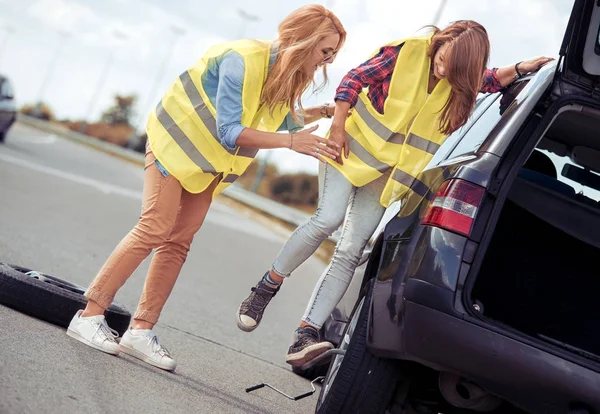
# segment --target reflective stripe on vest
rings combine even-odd
[[[360,159],[364,163],[368,165],[378,171],[384,173],[393,167],[380,161],[369,152],[356,140],[348,133],[346,133],[349,145],[350,151]]]
[[[407,187],[414,191],[425,198],[429,190],[428,186],[416,178],[401,170],[397,169],[392,173],[390,178]]]
[[[192,193],[200,193],[210,186],[214,180],[219,180],[214,194],[217,194],[237,179],[248,167],[258,152],[256,148],[239,147],[231,149],[222,144],[218,136],[219,132],[216,120],[216,110],[202,86],[202,76],[212,65],[226,53],[233,51],[243,57],[245,70],[242,92],[242,108],[241,125],[267,132],[275,132],[282,124],[290,109],[284,104],[277,104],[273,109],[261,103],[262,91],[274,53],[270,42],[251,40],[234,41],[211,47],[207,53],[172,84],[148,119],[147,130],[149,145],[155,156],[186,190]]]
[[[429,186],[417,178],[443,143],[445,136],[440,130],[440,115],[450,95],[451,89],[447,80],[440,80],[429,95],[428,90],[431,60],[428,55],[432,34],[410,38],[391,43],[392,46],[402,45],[392,74],[389,92],[384,104],[383,113],[379,113],[373,106],[365,91],[361,92],[353,111],[346,121],[346,131],[352,138],[349,142],[350,155],[343,165],[327,160],[330,164],[336,168],[356,187],[368,184],[385,173],[391,173],[380,198],[380,203],[386,207],[392,202],[405,195],[406,191],[413,191],[419,195],[426,196],[429,191]]]
[[[217,172],[214,166],[204,157],[166,111],[161,100],[156,109],[156,117],[166,131],[168,131],[171,136],[189,158],[204,172],[211,173],[215,173]]]
[[[230,174],[226,176],[225,177],[222,181],[222,182],[227,183],[232,183],[236,181],[240,176],[238,175],[232,174]]]
[[[364,102],[360,98],[355,106],[355,110],[371,129],[373,131],[381,138],[389,143],[400,144],[400,145],[404,143],[405,137],[402,133],[395,133],[388,129],[388,128],[373,117],[366,107]]]
[[[184,89],[196,112],[213,137],[218,140],[216,120],[206,105],[199,92],[190,77],[189,71],[185,71],[180,77]],[[228,148],[224,146],[224,147],[230,154],[244,157],[253,158],[257,155],[259,149],[244,147],[240,147],[236,150]]]

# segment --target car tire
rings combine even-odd
[[[357,302],[338,348],[346,349],[345,354],[336,356],[331,363],[317,402],[316,414],[350,414],[354,413],[367,414],[376,414],[385,412],[392,400],[401,373],[398,361],[389,359],[376,357],[366,347],[366,338],[372,287],[371,281],[363,291]]]
[[[19,266],[0,263],[0,304],[4,305],[34,317],[66,328],[78,310],[85,308],[88,299],[84,296],[85,288],[67,281],[52,276]],[[105,312],[106,320],[109,326],[121,335],[128,329],[132,314],[121,304],[114,302]]]
[[[0,131],[0,144],[4,143],[6,136],[8,131],[6,130],[2,130],[4,131]]]

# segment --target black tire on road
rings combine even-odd
[[[55,277],[41,273],[37,276],[26,275],[31,269],[0,263],[0,304],[10,307],[16,310],[37,318],[63,327],[67,327],[75,314],[80,309],[86,308],[87,299],[83,294],[85,290],[83,287]],[[105,315],[108,325],[122,335],[129,327],[131,315],[123,305],[114,302],[106,311]]]
[[[356,316],[358,305],[364,297],[364,302],[362,307],[348,347],[335,377],[331,382],[331,377],[335,362],[334,360],[330,365],[329,371],[323,383],[317,404],[316,414],[383,414],[391,403],[400,373],[398,361],[377,357],[370,353],[366,346],[367,325],[371,300],[372,281],[365,288],[355,307],[351,320]],[[344,337],[352,324],[348,323]],[[326,384],[331,386],[326,394]],[[341,344],[345,343],[342,338]]]

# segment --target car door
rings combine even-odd
[[[564,63],[559,73],[559,79],[562,83],[563,89],[571,86],[588,91],[595,99],[600,99],[600,3],[596,0],[576,0],[570,18],[560,51],[560,55]]]

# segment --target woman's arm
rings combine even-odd
[[[242,112],[242,90],[244,74],[244,61],[238,54],[230,53],[223,57],[219,67],[219,82],[216,101],[217,119],[217,131],[222,144],[231,149],[235,149],[239,146],[261,149],[287,148],[323,160],[320,154],[333,158],[337,158],[336,144],[313,134],[317,127],[303,130],[295,134],[283,134],[272,132],[266,132],[243,126],[241,122]]]
[[[335,101],[344,101],[350,103],[350,107],[354,107],[362,90],[367,87],[383,81],[391,75],[395,67],[401,46],[387,46],[381,48],[380,52],[376,55],[355,68],[349,71],[344,77],[336,90]]]
[[[555,59],[548,57],[540,57],[517,63],[516,65],[512,65],[494,70],[487,70],[484,79],[484,85],[481,92],[496,92],[503,88],[507,87],[519,78],[519,72],[522,76],[527,74],[539,70],[543,65]]]
[[[322,161],[326,161],[321,156],[326,156],[332,159],[336,159],[339,154],[339,148],[337,143],[312,134],[318,128],[318,124],[297,133],[284,134],[265,132],[250,128],[245,128],[239,136],[237,140],[237,145],[239,146],[263,149],[288,148],[300,153],[314,157]]]
[[[335,104],[323,104],[325,105],[316,106],[305,108],[304,113],[304,124],[307,125],[326,117],[330,119],[333,115],[335,110]]]

